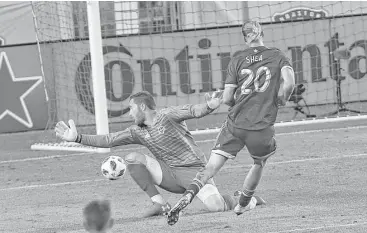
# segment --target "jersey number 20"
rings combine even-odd
[[[248,69],[242,69],[241,71],[241,75],[248,76],[246,80],[244,82],[241,87],[241,95],[247,95],[251,93],[253,92],[251,91],[259,92],[263,92],[268,88],[270,83],[271,75],[269,68],[264,66],[260,66],[262,67],[259,67],[255,75],[252,70]],[[265,76],[265,80],[261,87],[258,85],[260,85],[259,80],[260,76],[264,74]],[[248,88],[252,83],[253,81],[254,86],[253,90],[249,88]]]

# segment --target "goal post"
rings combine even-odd
[[[106,89],[105,82],[104,67],[102,47],[102,40],[99,1],[87,1],[87,13],[89,37],[90,56],[91,68],[91,74],[93,86],[93,97],[96,133],[98,135],[104,135],[109,133],[109,127],[107,109]],[[111,151],[109,148],[94,148],[89,146],[85,146],[74,143],[62,142],[64,143],[37,143],[31,146],[31,149],[36,150],[53,150],[74,151],[106,153]],[[67,3],[65,4],[60,4],[56,7],[56,11],[62,13],[69,13],[70,9],[66,7],[71,5]],[[33,11],[35,26],[37,28],[37,15]],[[66,20],[60,20],[60,28],[63,28]]]
[[[169,106],[203,103],[205,93],[224,87],[227,67],[231,58],[246,47],[241,32],[241,24],[248,19],[258,20],[262,25],[265,33],[264,40],[266,46],[280,48],[290,59],[295,71],[297,90],[286,107],[280,108],[276,126],[289,126],[341,121],[351,121],[367,119],[367,93],[365,88],[367,84],[367,26],[364,22],[367,18],[367,2],[347,2],[343,1],[302,3],[282,1],[257,2],[225,1],[182,2],[176,1],[117,1],[85,2],[49,1],[47,2],[32,2],[34,11],[40,54],[50,101],[50,125],[45,131],[45,135],[52,135],[55,122],[62,120],[74,119],[81,133],[103,134],[112,131],[122,130],[133,123],[128,114],[128,101],[130,95],[143,90],[150,92],[154,97],[159,109]],[[217,111],[203,118],[187,121],[188,127],[194,134],[213,133],[217,132],[228,112],[228,106],[221,106]],[[53,135],[42,140],[32,149],[57,149],[60,145]],[[62,148],[79,148],[74,144],[68,145],[64,143]]]
[[[88,1],[87,4],[88,26],[89,32],[89,39],[91,59],[91,71],[93,86],[93,93],[95,109],[96,133],[100,135],[101,134],[108,134],[109,132],[107,109],[106,89],[105,82],[104,67],[102,47],[102,39],[99,2],[97,1]]]

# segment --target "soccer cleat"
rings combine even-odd
[[[147,218],[149,217],[156,216],[165,215],[170,211],[171,207],[169,203],[167,203],[163,205],[159,203],[155,202],[153,202],[153,205],[149,207],[147,211],[143,214],[143,218]]]
[[[222,196],[226,204],[226,208],[225,211],[231,210],[235,210],[234,209],[238,203],[239,199],[239,196],[236,196],[234,197],[227,194],[222,195]],[[265,205],[266,204],[265,200],[258,196],[253,196],[255,197],[257,202],[256,204],[257,206],[261,205]]]
[[[236,206],[235,205],[234,212],[238,215],[240,215],[247,211],[249,211],[255,208],[257,204],[257,198],[255,197],[251,197],[251,199],[249,203],[245,206],[241,206],[239,202]],[[243,195],[243,192],[239,191],[236,191],[235,194],[235,196]],[[261,200],[263,200],[262,198]]]
[[[186,207],[190,204],[190,202],[189,197],[185,195],[185,196],[182,197],[177,203],[167,214],[167,223],[170,225],[174,225],[179,220],[180,212]]]
[[[248,205],[244,207],[239,204],[238,203],[234,209],[234,212],[238,215],[240,215],[247,211],[249,211],[255,208],[256,207],[257,199],[254,197],[252,197],[251,200]]]

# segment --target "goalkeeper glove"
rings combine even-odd
[[[71,142],[76,142],[76,141],[78,137],[77,128],[76,130],[75,124],[73,120],[70,120],[68,121],[69,125],[68,127],[64,121],[61,121],[57,123],[55,128],[56,136],[66,141]]]

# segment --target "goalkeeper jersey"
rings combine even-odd
[[[81,143],[85,145],[100,147],[112,147],[133,144],[139,144],[147,147],[150,151],[157,159],[161,160],[172,167],[190,167],[194,166],[203,167],[206,163],[205,155],[200,149],[194,140],[186,125],[185,120],[202,117],[210,113],[211,111],[206,104],[199,104],[197,105],[188,105],[171,107],[158,111],[152,126],[147,126],[141,127],[134,125],[122,131],[105,135],[82,135]]]

